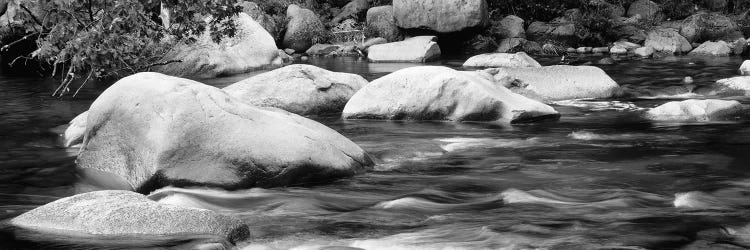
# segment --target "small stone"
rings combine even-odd
[[[615,46],[616,47],[612,47],[609,52],[612,54],[618,55],[627,54],[628,50],[627,49]]]
[[[592,47],[580,47],[577,49],[577,53],[583,54],[587,53],[591,53],[593,49]]]
[[[284,52],[289,55],[291,55],[295,53],[295,50],[294,49],[286,48],[288,49],[284,49]]]
[[[566,51],[568,53],[577,53],[577,50],[574,48],[567,48]]]

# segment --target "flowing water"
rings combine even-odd
[[[750,246],[750,117],[731,122],[711,123],[654,123],[641,118],[642,110],[679,98],[666,90],[679,85],[685,76],[692,76],[700,89],[718,79],[735,75],[741,58],[699,59],[686,57],[624,62],[599,66],[633,94],[617,99],[558,102],[554,107],[563,114],[559,121],[507,126],[485,123],[390,121],[344,121],[336,117],[314,117],[357,143],[376,159],[377,165],[365,174],[319,186],[243,190],[230,192],[217,190],[167,188],[153,192],[149,197],[164,203],[210,209],[240,217],[250,225],[251,240],[237,244],[242,249],[524,249],[623,249],[728,248]],[[63,124],[85,110],[105,86],[88,86],[75,98],[56,99],[49,96],[54,86],[49,80],[18,77],[0,77],[0,221],[5,221],[50,201],[103,186],[83,179],[74,164],[75,151],[61,147],[59,135]],[[57,237],[5,227],[0,234],[0,249],[85,249],[186,247],[199,236],[180,238],[142,237],[111,239]],[[314,59],[310,63],[332,70],[359,74],[370,80],[413,64],[373,64],[350,58]],[[204,82],[220,88],[250,75],[213,79]],[[436,64],[458,67],[461,61],[447,60]],[[541,59],[544,64],[551,64],[560,58]],[[750,99],[733,97],[747,105]]]

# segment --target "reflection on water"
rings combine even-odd
[[[634,92],[648,95],[606,100],[569,101],[553,105],[562,115],[560,121],[510,126],[482,123],[405,122],[393,121],[343,121],[335,117],[314,117],[319,121],[339,131],[360,145],[376,158],[376,167],[367,173],[322,186],[240,190],[231,192],[209,189],[164,188],[149,195],[152,200],[174,205],[209,209],[240,217],[250,225],[252,240],[238,244],[240,249],[516,249],[539,248],[566,249],[667,249],[687,247],[702,248],[750,246],[750,178],[748,170],[750,159],[750,119],[744,118],[736,122],[676,124],[652,123],[641,118],[642,110],[669,101],[654,95],[666,87],[679,85],[685,76],[694,77],[696,86],[705,87],[718,79],[734,75],[741,61],[737,58],[710,60],[674,58],[665,61],[624,61],[602,67],[619,83]],[[74,151],[59,147],[58,127],[85,110],[102,88],[98,85],[84,89],[82,98],[60,100],[49,97],[51,83],[35,79],[0,78],[1,113],[0,126],[0,220],[5,220],[61,197],[102,186],[112,181],[92,181],[74,168]],[[201,245],[206,239],[182,238],[104,239],[100,238],[64,239],[5,228],[0,235],[0,249],[18,246],[25,248],[68,248],[187,247]],[[309,62],[332,70],[358,73],[371,80],[411,64],[371,64],[351,58],[313,59]],[[225,86],[246,76],[207,80],[212,85]],[[455,67],[458,61],[436,62]],[[545,64],[555,63],[556,58],[542,59]],[[750,99],[738,98],[747,105]]]

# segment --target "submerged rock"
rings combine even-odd
[[[648,36],[645,42],[645,47],[651,47],[659,52],[673,54],[677,53],[678,54],[686,53],[692,50],[692,46],[689,41],[679,34],[676,30],[669,28],[660,28],[652,31],[648,33]]]
[[[64,142],[64,147],[71,147],[78,144],[82,143],[84,138],[84,133],[85,133],[88,116],[88,111],[87,111],[80,114],[70,121],[68,127],[65,131],[63,136]]]
[[[212,41],[208,32],[202,35],[195,44],[178,46],[175,50],[166,56],[166,61],[177,61],[163,66],[156,67],[155,71],[175,76],[187,76],[199,78],[206,78],[243,73],[258,69],[283,65],[283,61],[278,52],[274,38],[259,24],[245,13],[239,13],[235,20],[237,27],[237,34],[231,38],[225,38],[218,44]]]
[[[265,187],[309,183],[353,175],[371,165],[370,157],[355,144],[332,129],[309,119],[274,108],[260,108],[243,103],[219,89],[190,80],[153,73],[139,73],[120,80],[103,92],[90,107],[85,141],[77,161],[80,167],[94,169],[113,174],[126,180],[135,190],[146,191],[167,185],[186,186],[210,186],[233,189],[257,186]]]
[[[713,99],[707,100],[696,100],[692,99],[690,100],[669,102],[660,106],[653,108],[646,112],[646,118],[659,121],[712,121],[733,119],[738,115],[742,113],[743,109],[742,105],[737,101],[717,100]]]
[[[290,112],[302,115],[336,113],[341,112],[346,103],[353,94],[369,82],[362,77],[355,74],[332,72],[315,66],[303,64],[295,64],[255,76],[233,84],[223,89],[228,94],[246,103],[257,106],[272,107],[283,109]]]
[[[78,235],[84,234],[100,236],[121,237],[134,237],[139,238],[146,235],[175,236],[198,236],[213,235],[221,237],[233,243],[245,240],[249,237],[249,229],[240,220],[219,214],[209,210],[165,205],[148,199],[144,195],[128,191],[107,190],[81,194],[57,200],[32,210],[10,220],[10,224],[17,227],[54,234],[67,235],[71,234]]]
[[[419,66],[400,70],[373,81],[354,95],[344,108],[343,115],[344,119],[434,120],[519,122],[559,117],[559,113],[549,106],[513,93],[509,90],[482,77],[477,76],[476,72],[461,72],[446,67],[436,66]]]
[[[619,85],[600,68],[592,66],[578,66],[556,65],[533,68],[501,68],[487,69],[482,72],[488,73],[493,81],[506,87],[515,92],[530,98],[545,101],[554,101],[574,99],[593,98],[607,98],[612,96],[615,91],[619,88]]]
[[[442,33],[458,32],[468,28],[483,27],[489,23],[488,6],[486,0],[394,0],[393,5],[394,17],[397,25],[402,28],[407,29],[427,29]]]
[[[477,55],[470,58],[462,65],[465,67],[543,67],[538,62],[523,52],[518,52],[513,54],[511,53],[493,53]]]
[[[299,52],[308,50],[315,42],[325,42],[320,40],[325,33],[329,32],[314,12],[308,9],[305,9],[293,4],[288,6],[286,14],[289,21],[288,21],[282,43],[285,48],[289,48]]]
[[[440,58],[441,52],[440,48],[436,42],[436,37],[432,36],[418,36],[406,39],[404,41],[381,44],[371,46],[368,50],[368,59],[373,62],[426,62]]]

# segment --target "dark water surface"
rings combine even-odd
[[[719,79],[735,75],[742,58],[700,59],[683,57],[658,60],[626,61],[600,66],[634,95],[619,99],[559,102],[555,107],[563,115],[559,121],[509,126],[478,123],[369,121],[343,121],[336,117],[314,117],[348,137],[376,157],[377,167],[364,174],[322,186],[248,190],[229,192],[214,190],[165,188],[149,196],[160,202],[206,208],[242,217],[251,227],[252,240],[238,244],[241,249],[338,249],[343,246],[370,249],[654,249],[739,247],[750,246],[750,118],[720,123],[653,123],[640,118],[643,110],[677,98],[662,90],[679,85],[685,76],[693,77],[697,86],[706,86]],[[75,151],[61,147],[58,134],[68,121],[88,108],[103,86],[86,87],[77,98],[56,99],[49,96],[55,83],[42,79],[0,77],[0,221],[7,220],[50,201],[96,188],[79,177],[74,164]],[[80,249],[183,246],[194,238],[173,239],[156,237],[131,239],[59,238],[4,228],[0,234],[0,249],[27,248]],[[359,74],[370,80],[413,64],[372,64],[351,58],[312,59],[311,63],[332,70]],[[253,74],[203,81],[220,88]],[[461,60],[437,62],[457,68]],[[542,59],[543,64],[552,64],[559,58]],[[750,99],[734,97],[747,105]]]

